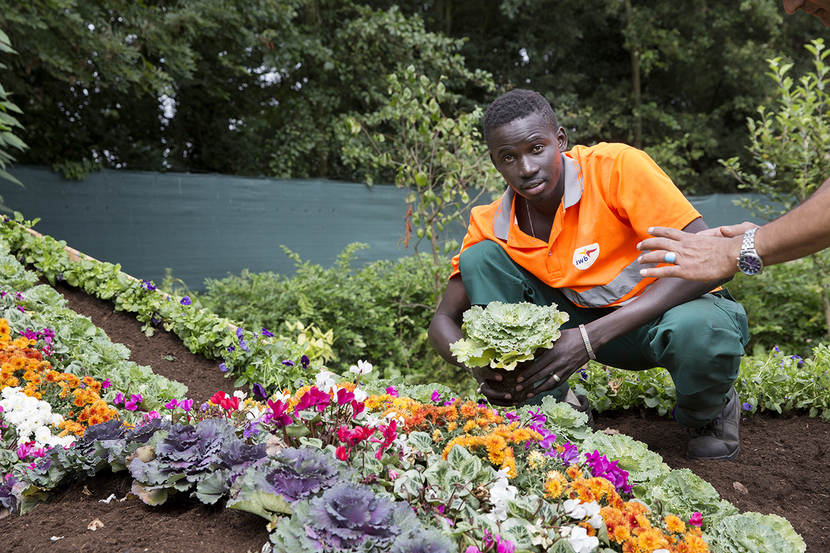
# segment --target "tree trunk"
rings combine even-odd
[[[642,147],[642,118],[640,112],[640,108],[642,99],[641,80],[639,58],[639,52],[637,46],[632,46],[630,53],[631,62],[632,87],[634,106],[633,112],[634,114],[634,145],[637,149]],[[625,0],[626,18],[627,27],[630,30],[633,24],[633,9],[631,0]]]

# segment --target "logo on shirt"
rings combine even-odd
[[[580,247],[575,250],[573,256],[573,265],[580,270],[587,270],[595,262],[599,255],[600,252],[599,243],[594,243],[589,245]]]

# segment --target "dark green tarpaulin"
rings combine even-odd
[[[168,267],[192,288],[200,289],[205,278],[217,278],[246,269],[291,274],[294,270],[293,262],[278,248],[282,244],[299,253],[304,260],[329,266],[346,245],[352,242],[365,242],[371,247],[358,253],[357,262],[399,257],[411,253],[403,248],[405,202],[403,190],[390,186],[373,186],[337,181],[254,178],[209,174],[154,173],[105,170],[90,174],[84,182],[69,181],[45,168],[18,167],[11,171],[26,187],[22,188],[6,181],[0,181],[0,192],[7,206],[30,218],[41,217],[36,229],[98,259],[121,264],[124,271],[137,277],[160,281]],[[747,212],[733,205],[733,195],[690,198],[711,226],[751,220]],[[459,240],[463,235],[462,225],[452,230]],[[424,243],[421,250],[428,251],[428,244]]]

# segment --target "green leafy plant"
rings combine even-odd
[[[459,362],[472,367],[487,366],[509,370],[513,370],[519,362],[533,359],[537,349],[542,348],[551,349],[555,340],[560,337],[559,327],[569,319],[568,314],[557,309],[555,304],[548,306],[540,306],[527,302],[508,304],[496,301],[484,307],[474,305],[463,314],[462,330],[465,337],[450,345],[450,350]]]
[[[777,109],[768,109],[762,105],[758,109],[759,118],[747,120],[750,138],[749,150],[756,165],[751,172],[746,170],[736,157],[721,162],[738,181],[741,187],[766,196],[771,202],[746,201],[746,205],[765,218],[781,215],[809,197],[830,174],[830,158],[826,154],[830,149],[830,88],[830,65],[825,64],[830,53],[822,39],[816,39],[804,46],[812,56],[813,70],[806,72],[796,80],[787,75],[794,65],[779,58],[769,60],[770,74],[777,86]],[[811,269],[807,271],[821,291],[827,333],[830,338],[830,268],[825,257],[815,254],[807,258]]]

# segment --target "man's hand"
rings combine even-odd
[[[538,394],[555,388],[566,381],[572,374],[588,361],[588,355],[580,333],[578,329],[564,329],[552,348],[546,351],[531,361],[519,364],[516,370],[508,373],[497,388],[485,386],[481,389],[493,403],[500,405],[518,404],[529,399]]]
[[[471,368],[470,372],[479,384],[479,393],[485,395],[491,403],[502,406],[509,406],[519,403],[518,396],[515,389],[516,385],[516,376],[508,371],[491,369],[487,367],[478,367],[476,368]]]
[[[676,254],[675,263],[667,266],[641,269],[640,274],[645,277],[661,278],[666,277],[680,277],[688,280],[711,281],[729,278],[737,272],[737,259],[741,246],[742,236],[745,231],[756,226],[752,223],[746,222],[739,225],[724,226],[694,234],[670,228],[655,227],[648,230],[656,238],[648,238],[637,245],[638,249],[646,252],[638,258],[638,263],[664,263],[666,253],[671,252]]]

